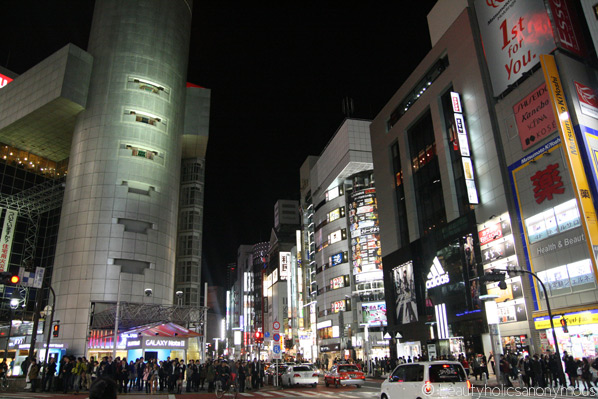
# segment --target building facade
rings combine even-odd
[[[57,237],[54,242],[45,242],[43,250],[53,254],[50,283],[56,293],[55,320],[60,320],[60,335],[56,340],[76,356],[85,354],[92,315],[112,307],[117,302],[173,305],[176,291],[181,291],[184,305],[202,306],[204,299],[200,298],[204,163],[209,125],[210,90],[186,83],[192,5],[190,1],[122,2],[105,0],[96,2],[87,52],[68,45],[3,87],[0,100],[4,104],[0,124],[0,143],[48,161],[43,174],[66,175]],[[40,79],[48,82],[41,91],[30,84]],[[8,268],[16,267],[17,258],[9,260]]]

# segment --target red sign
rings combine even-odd
[[[551,105],[548,91],[545,82],[516,104],[513,109],[519,135],[521,141],[522,149],[525,150],[541,141],[557,129],[555,117]]]
[[[548,165],[544,170],[537,172],[530,178],[534,186],[534,196],[538,204],[542,203],[545,199],[552,200],[554,194],[564,194],[564,185],[561,179],[558,168],[559,164]]]
[[[4,86],[13,81],[13,79],[2,74],[0,74],[0,88],[4,87]]]
[[[503,237],[501,224],[500,222],[478,232],[480,243],[480,245],[484,245],[489,243],[495,240]]]
[[[580,104],[581,112],[584,114],[598,119],[598,101],[596,93],[593,89],[578,82],[574,81],[576,89],[578,99]]]
[[[553,29],[557,43],[560,47],[573,53],[581,57],[585,57],[586,52],[581,33],[578,27],[580,26],[574,14],[570,12],[569,0],[549,0],[551,12]]]

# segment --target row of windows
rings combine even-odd
[[[203,205],[203,196],[202,187],[198,185],[194,185],[192,186],[185,186],[181,188],[180,203],[182,207],[188,206],[199,205]]]
[[[202,226],[202,216],[203,212],[194,210],[188,211],[181,211],[179,222],[179,230],[201,230]]]
[[[181,174],[182,178],[182,182],[194,182],[202,180],[204,174],[203,163],[197,162],[184,162],[182,166],[182,172]]]
[[[199,238],[194,235],[181,235],[178,239],[178,256],[201,256],[201,243]]]

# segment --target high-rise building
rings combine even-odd
[[[545,353],[566,350],[575,357],[595,356],[595,318],[597,303],[595,246],[598,241],[595,211],[597,179],[595,161],[598,105],[595,100],[596,72],[595,49],[588,47],[582,22],[584,14],[590,25],[590,32],[596,37],[595,8],[588,2],[527,0],[523,1],[446,0],[438,2],[428,16],[432,49],[370,124],[379,210],[392,355],[433,357],[499,353]],[[553,330],[548,315],[548,299],[555,317]],[[575,326],[562,329],[560,319]]]
[[[308,157],[301,169],[301,207],[303,215],[303,239],[305,251],[301,261],[305,263],[303,302],[310,307],[305,310],[304,319],[309,319],[307,325],[315,346],[312,355],[317,355],[321,362],[331,364],[335,358],[348,359],[366,359],[383,358],[388,355],[388,341],[383,339],[382,332],[387,323],[381,256],[378,210],[369,133],[370,120],[346,119],[318,158]],[[310,345],[302,344],[306,351]]]
[[[6,153],[5,163],[25,162],[21,168],[51,180],[66,175],[56,242],[43,241],[43,251],[52,254],[53,262],[45,265],[56,295],[55,319],[60,319],[60,336],[56,339],[76,355],[85,354],[92,315],[115,305],[116,301],[168,305],[173,304],[175,291],[181,291],[183,305],[201,306],[201,253],[205,154],[208,136],[210,90],[186,83],[192,4],[190,0],[127,1],[97,0],[87,51],[68,45],[0,89],[0,140]],[[30,180],[26,186],[2,191],[11,195],[27,188],[22,195],[24,201],[34,201],[31,191],[40,191],[39,182]],[[24,237],[16,237],[14,246],[18,248]],[[13,268],[19,259],[9,260],[8,267]],[[29,214],[19,213],[19,219]]]

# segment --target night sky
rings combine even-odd
[[[218,0],[206,1],[195,0],[188,77],[188,81],[212,89],[211,124],[206,164],[204,235],[204,265],[210,269],[214,284],[222,284],[225,264],[236,261],[238,245],[268,241],[273,224],[273,207],[277,199],[299,199],[299,168],[308,155],[319,155],[343,120],[342,98],[353,98],[355,118],[373,119],[431,48],[426,17],[436,0],[364,2],[234,2]],[[6,0],[0,10],[0,66],[21,74],[71,41],[86,50],[93,10],[93,0],[54,0],[50,1]]]

